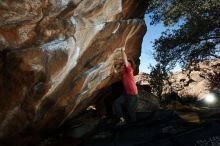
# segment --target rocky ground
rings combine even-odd
[[[157,146],[161,145],[166,146],[220,146],[220,109],[193,110],[189,110],[184,109],[176,111],[172,110],[159,109],[153,112],[137,113],[138,121],[134,123],[128,123],[122,126],[117,126],[108,118],[101,119],[95,118],[95,111],[90,111],[86,113],[86,119],[90,121],[83,124],[79,124],[78,127],[70,127],[63,129],[56,134],[50,137],[43,140],[38,146],[68,146],[72,145],[87,146],[144,146]],[[81,131],[81,137],[86,130],[87,135],[84,135],[83,138],[77,139],[79,137],[79,133],[76,135],[77,131]],[[89,118],[91,116],[94,118]]]

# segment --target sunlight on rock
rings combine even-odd
[[[200,123],[200,120],[198,114],[195,112],[178,112],[178,116],[182,119],[188,122],[195,123]]]
[[[205,95],[205,102],[210,104],[215,103],[216,99],[215,95],[212,93],[208,93],[210,94]]]

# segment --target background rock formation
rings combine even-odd
[[[135,81],[140,84],[143,85],[149,85],[149,83],[150,79],[149,74],[143,72],[139,73],[139,74],[135,76]]]
[[[0,2],[0,97],[0,139],[12,138],[16,139],[22,136],[21,145],[27,142],[29,138],[25,139],[26,135],[32,136],[46,131],[51,131],[64,123],[67,119],[72,118],[94,102],[97,94],[105,87],[109,86],[113,83],[120,80],[120,72],[122,64],[121,55],[119,51],[121,47],[126,47],[126,53],[138,66],[142,39],[146,29],[143,17],[147,4],[145,0],[55,0],[23,0],[19,1],[9,0]]]
[[[202,99],[209,93],[213,93],[217,95],[218,96],[220,96],[220,59],[214,59],[216,60],[211,60],[198,63],[192,63],[188,68],[183,71],[179,72],[176,72],[169,76],[164,82],[165,84],[163,89],[163,93],[164,98],[171,95],[171,93],[175,93],[180,97],[188,97],[198,99]],[[139,74],[135,76],[135,80],[142,85],[146,85],[150,86],[149,82],[150,78],[148,74],[144,73],[139,73]]]
[[[173,92],[177,93],[180,97],[194,97],[199,99],[203,99],[207,93],[214,93],[219,96],[220,94],[220,59],[215,59],[217,60],[203,61],[205,62],[196,63],[192,64],[188,69],[182,72],[175,73],[169,77],[167,81],[165,81],[166,83],[163,92],[164,95]]]

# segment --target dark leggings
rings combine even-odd
[[[129,116],[131,120],[132,121],[136,121],[136,108],[137,100],[137,96],[129,95],[125,93],[122,94],[122,95],[117,98],[113,104],[113,112],[118,118],[123,117],[124,117],[123,115],[122,104],[125,103],[126,103],[126,105]]]

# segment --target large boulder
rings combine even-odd
[[[136,111],[139,112],[152,112],[156,110],[160,109],[160,107],[159,98],[153,94],[148,92],[144,90],[139,90],[138,99]]]
[[[46,132],[50,132],[62,125],[67,120],[77,115],[95,102],[96,96],[104,88],[109,86],[113,83],[119,81],[122,68],[122,61],[120,51],[120,47],[125,47],[127,55],[135,62],[138,68],[140,51],[143,36],[146,31],[146,26],[143,18],[147,5],[145,0],[62,0],[21,0],[17,1],[13,0],[0,2],[0,95],[0,139],[9,139],[13,138],[21,141],[20,145],[25,145],[29,140],[25,136],[31,137],[40,133]],[[6,142],[12,142],[11,139]]]
[[[142,72],[135,76],[135,81],[137,82],[138,92],[138,97],[137,108],[137,112],[151,112],[160,108],[160,106],[159,97],[158,97],[153,93],[152,92],[152,88],[149,83],[150,81],[150,79],[149,74]]]

